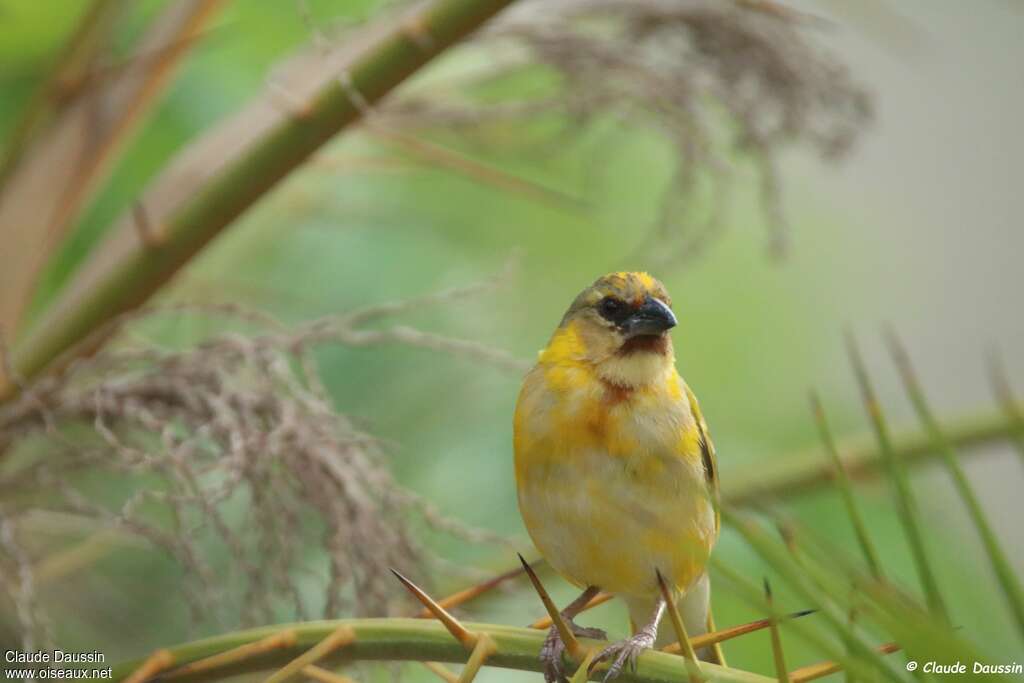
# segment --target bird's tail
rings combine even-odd
[[[706,573],[699,578],[679,600],[677,605],[690,639],[715,630],[710,608],[710,584]],[[632,598],[626,598],[634,631],[651,619],[655,604],[651,599],[644,600]],[[719,644],[699,649],[696,654],[703,661],[725,665],[724,657]],[[662,621],[655,647],[659,649],[676,641],[676,635],[667,617]]]

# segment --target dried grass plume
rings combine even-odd
[[[393,343],[416,346],[522,370],[522,361],[478,343],[399,326],[364,329],[365,324],[429,304],[438,305],[491,289],[497,280],[412,300],[374,306],[289,329],[264,316],[230,306],[185,306],[142,311],[118,321],[123,328],[164,315],[211,315],[243,323],[256,332],[222,334],[185,349],[170,350],[133,340],[109,345],[92,358],[75,361],[65,373],[25,386],[17,399],[0,407],[0,450],[7,451],[0,468],[0,490],[6,492],[0,523],[0,586],[13,599],[28,645],[39,641],[43,625],[27,551],[16,532],[17,520],[37,511],[70,513],[144,539],[173,558],[184,571],[183,592],[198,623],[213,620],[221,625],[271,623],[283,619],[395,613],[397,597],[387,567],[424,574],[435,559],[422,542],[422,533],[431,528],[474,542],[502,540],[447,518],[392,478],[379,441],[336,411],[320,381],[312,350],[322,344],[361,346]],[[120,481],[130,493],[117,501],[88,491],[84,475]]]

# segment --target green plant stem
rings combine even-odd
[[[777,679],[781,683],[789,683],[790,680],[786,664],[784,650],[782,643],[777,617],[775,616],[770,583],[767,578],[764,579],[765,597],[766,603],[773,612],[769,617],[769,626],[771,643]]]
[[[870,420],[895,493],[897,509],[926,600],[932,612],[944,619],[949,618],[932,566],[923,535],[916,500],[903,459],[893,446],[887,422],[854,338],[850,334],[847,338],[847,348],[853,370],[860,388],[865,408]]]
[[[834,465],[827,461],[827,455],[818,448],[800,454],[779,458],[770,469],[758,468],[757,476],[746,479],[727,479],[723,484],[723,501],[731,505],[745,507],[760,505],[776,500],[788,500],[828,488],[834,480]],[[1019,436],[1024,438],[1024,424],[1002,413],[985,413],[976,416],[948,422],[943,431],[952,445],[975,452],[982,446],[1005,442]],[[876,475],[885,463],[878,444],[872,439],[859,437],[854,440],[837,446],[843,468],[852,481]],[[940,457],[929,434],[916,429],[891,436],[889,444],[893,452],[907,467]]]
[[[944,620],[935,618],[918,600],[907,595],[893,584],[877,581],[862,573],[860,567],[836,570],[832,563],[836,559],[818,547],[809,549],[801,554],[803,561],[798,563],[790,552],[749,517],[727,508],[722,508],[723,523],[736,530],[807,606],[817,608],[816,618],[829,622],[827,631],[817,624],[816,628],[798,620],[789,620],[785,624],[862,680],[876,680],[866,665],[871,665],[890,680],[903,682],[905,674],[902,666],[894,666],[864,636],[875,626],[887,634],[914,659],[920,661],[981,661],[985,657],[962,633]],[[763,596],[750,581],[712,555],[712,567],[755,606],[763,606]],[[856,587],[855,597],[861,624],[869,629],[857,628],[849,623],[848,615],[851,604],[842,604],[840,595],[848,595],[851,579]],[[851,649],[846,653],[834,639],[837,634]]]
[[[73,91],[80,86],[90,64],[95,58],[103,36],[125,4],[124,0],[92,0],[87,7],[53,63],[50,73],[42,79],[16,122],[0,156],[0,188],[4,184],[9,174],[20,160],[22,154],[40,128],[68,96],[66,91]]]
[[[1006,417],[1018,427],[1017,432],[1012,436],[1011,440],[1017,451],[1020,461],[1024,465],[1024,411],[1014,394],[1006,369],[999,354],[994,351],[990,354],[988,363],[989,367],[990,380],[995,394]]]
[[[818,426],[823,446],[834,468],[836,486],[839,491],[866,562],[873,576],[877,579],[883,578],[881,565],[856,502],[846,470],[836,448],[835,441],[828,423],[823,406],[817,394],[812,392],[811,397],[812,411]]]
[[[273,670],[281,667],[322,640],[342,626],[350,626],[355,634],[355,641],[336,650],[328,661],[335,663],[375,660],[465,663],[470,653],[438,622],[419,619],[360,619],[313,622],[267,627],[231,633],[174,647],[167,650],[177,666],[215,655],[289,631],[295,635],[291,645],[272,649],[223,666],[184,676],[173,676],[173,668],[164,673],[163,680],[167,683],[218,680],[244,672]],[[487,665],[526,671],[541,671],[539,652],[546,634],[538,630],[497,625],[465,623],[466,628],[475,633],[486,633],[494,640],[495,650],[487,659]],[[625,671],[618,680],[624,683],[678,683],[688,676],[684,658],[660,652],[646,652],[639,658],[636,672]],[[704,664],[701,669],[707,681],[727,683],[768,683],[773,679],[740,670]],[[122,681],[141,665],[142,659],[114,666],[112,681]],[[601,647],[601,641],[583,641],[590,647]],[[600,680],[605,672],[594,671],[594,680]]]
[[[119,151],[130,138],[145,114],[160,97],[205,26],[223,4],[223,0],[182,0],[170,4],[153,18],[132,47],[132,56],[118,68],[100,66],[98,55],[102,55],[110,26],[132,3],[98,4],[89,16],[86,47],[74,47],[67,66],[70,71],[59,73],[51,99],[63,89],[69,90],[68,102],[56,110],[45,130],[39,130],[6,180],[0,195],[0,229],[5,247],[19,258],[6,258],[4,285],[0,290],[0,325],[17,341],[39,277],[47,262],[95,194],[95,188],[106,175]]]
[[[72,355],[88,353],[103,341],[109,322],[146,301],[208,243],[332,137],[366,113],[366,107],[374,104],[441,52],[470,33],[515,0],[436,0],[390,22],[385,29],[370,37],[342,71],[293,112],[283,114],[208,179],[201,188],[159,216],[133,220],[130,211],[109,239],[102,243],[53,304],[13,350],[14,369],[21,378],[30,379],[46,369],[70,360]],[[16,393],[16,384],[0,379],[0,400]]]
[[[833,577],[822,577],[819,572],[812,572],[807,565],[798,563],[789,551],[769,540],[766,533],[745,516],[723,505],[721,512],[723,525],[728,525],[739,533],[744,539],[772,568],[806,604],[816,609],[816,616],[825,621],[833,632],[842,635],[852,651],[849,655],[835,643],[828,643],[830,639],[821,637],[821,625],[811,628],[804,624],[789,625],[817,646],[824,655],[843,663],[846,670],[855,670],[861,678],[872,675],[871,666],[891,681],[900,681],[900,677],[890,663],[886,662],[860,634],[848,627],[844,608],[838,604],[836,586],[841,582]],[[713,555],[710,562],[716,572],[727,577],[732,585],[747,594],[747,598],[752,604],[764,607],[764,611],[771,616],[771,611],[760,592],[746,579]],[[811,638],[808,629],[815,635]]]
[[[1009,607],[1015,618],[1020,634],[1024,637],[1024,591],[1002,548],[998,538],[991,526],[979,500],[968,480],[955,450],[932,412],[908,355],[896,336],[890,331],[887,335],[890,351],[898,370],[908,397],[923,426],[933,441],[975,527]]]

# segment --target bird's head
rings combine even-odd
[[[635,387],[657,381],[674,367],[674,355],[668,332],[677,322],[671,308],[671,300],[663,284],[644,272],[618,272],[603,276],[578,295],[564,316],[558,330],[545,354],[563,355],[592,365],[601,379],[620,386]]]

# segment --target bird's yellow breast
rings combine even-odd
[[[640,596],[657,593],[656,568],[683,591],[700,575],[717,532],[714,512],[708,496],[707,473],[701,449],[701,434],[687,390],[669,359],[655,382],[628,389],[604,380],[592,366],[574,360],[572,334],[557,335],[525,382],[516,407],[514,430],[515,465],[520,508],[528,530],[539,550],[560,573],[578,585],[596,585],[611,592]]]

